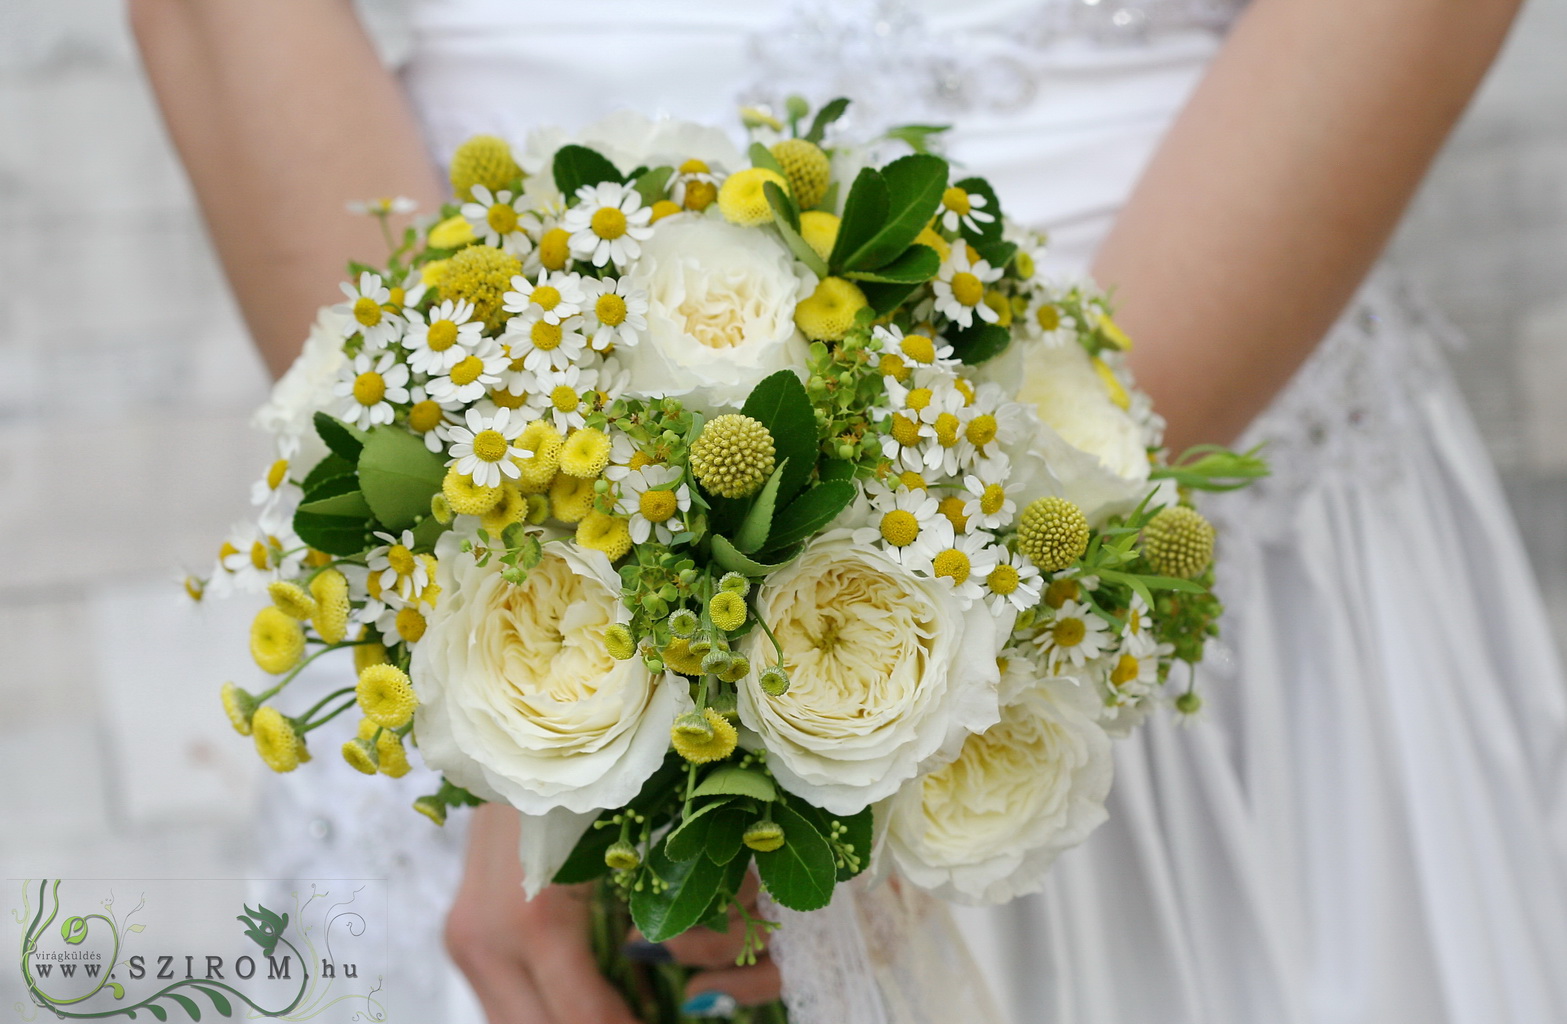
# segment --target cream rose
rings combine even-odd
[[[306,472],[326,455],[327,450],[313,428],[314,413],[333,404],[333,388],[346,357],[343,352],[343,325],[347,316],[324,306],[319,312],[300,354],[274,385],[268,399],[253,415],[252,424],[283,441],[298,440],[300,448],[291,460]]]
[[[1035,453],[1043,455],[1064,496],[1079,505],[1094,526],[1112,515],[1133,510],[1150,489],[1148,460],[1142,429],[1128,413],[1115,404],[1093,367],[1090,355],[1077,343],[1057,346],[1030,345],[1022,361],[1022,381],[1017,398],[1037,411],[1042,426],[1033,442]]]
[[[969,736],[956,760],[906,784],[888,804],[883,850],[910,881],[945,898],[967,903],[995,904],[1038,890],[1059,853],[1082,842],[1107,816],[1105,802],[1113,779],[1111,741],[1094,719],[1096,694],[1091,684],[1041,674],[1023,659],[1011,659],[1001,684],[1003,702],[1000,721],[982,733]]]
[[[770,697],[759,687],[759,670],[777,657],[764,631],[753,630],[745,651],[755,670],[739,687],[739,710],[743,723],[762,737],[773,774],[786,789],[836,814],[850,814],[892,794],[907,779],[956,755],[967,735],[998,720],[996,642],[1011,631],[1010,617],[995,618],[981,602],[964,612],[942,582],[912,576],[878,550],[854,545],[849,530],[834,530],[814,540],[794,562],[771,575],[757,593],[756,609],[782,645],[791,685],[783,696]]]
[[[607,625],[630,618],[620,599],[620,582],[604,555],[561,541],[546,543],[542,560],[517,587],[502,581],[498,561],[482,567],[460,550],[454,532],[438,541],[440,599],[413,656],[411,674],[420,704],[416,717],[417,744],[426,762],[466,788],[490,799],[503,799],[531,816],[558,810],[579,813],[619,806],[632,799],[664,758],[674,717],[691,705],[688,689],[676,679],[652,676],[639,659],[615,662],[606,651],[601,637]]]
[[[793,323],[794,306],[813,292],[815,280],[769,232],[732,225],[716,217],[681,215],[660,222],[631,273],[635,285],[648,293],[648,333],[641,343],[620,356],[639,390],[648,393],[690,396],[690,404],[710,411],[719,406],[741,404],[757,381],[782,368],[802,372],[808,357],[807,343]]]

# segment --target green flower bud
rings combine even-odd
[[[761,673],[758,684],[765,694],[774,697],[780,697],[788,691],[790,684],[789,676],[781,664],[770,666]]]
[[[743,834],[743,843],[752,850],[759,852],[772,852],[782,847],[785,842],[785,833],[781,826],[769,819],[753,823]]]
[[[700,620],[697,614],[689,608],[682,607],[677,609],[669,616],[668,623],[671,633],[676,637],[690,638],[700,626]]]
[[[617,871],[628,871],[636,869],[641,863],[641,857],[636,848],[630,843],[624,840],[618,840],[607,849],[604,856],[606,866]]]
[[[623,623],[613,623],[604,630],[604,642],[607,650],[614,659],[622,661],[628,660],[634,656],[636,649],[633,637],[629,628]]]

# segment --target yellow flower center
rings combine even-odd
[[[1128,617],[1128,632],[1134,635],[1140,634],[1142,630],[1142,615],[1139,609],[1130,609]]]
[[[999,512],[1003,508],[1006,497],[1004,487],[997,483],[991,483],[986,486],[980,498],[980,506],[983,513],[987,515],[993,515]]]
[[[889,353],[882,356],[879,363],[879,371],[881,375],[892,377],[900,382],[908,377],[909,371],[902,358],[895,354]]]
[[[497,462],[504,458],[508,450],[509,446],[503,435],[494,429],[488,429],[479,432],[473,439],[473,450],[476,457],[487,462]]]
[[[891,435],[902,447],[913,447],[919,443],[919,430],[914,421],[901,414],[896,413],[891,416]]]
[[[410,607],[405,607],[398,612],[395,618],[395,628],[401,639],[409,643],[414,643],[419,641],[425,633],[427,626],[426,618],[417,609]]]
[[[917,333],[903,337],[900,347],[903,354],[921,363],[932,363],[935,359],[935,350],[933,340]]]
[[[477,380],[485,368],[483,362],[478,356],[470,355],[465,357],[452,368],[450,375],[452,382],[459,386],[464,386],[472,383]]]
[[[379,304],[369,297],[360,297],[355,302],[353,308],[353,314],[355,318],[362,326],[371,327],[381,323],[383,312]]]
[[[971,561],[965,552],[957,549],[946,549],[934,558],[933,569],[935,577],[950,578],[955,586],[960,586],[967,581],[972,570]]]
[[[920,533],[920,526],[915,516],[906,510],[896,509],[885,514],[881,520],[880,529],[881,536],[889,543],[898,547],[903,547],[913,543]]]
[[[540,350],[549,351],[558,347],[563,339],[563,330],[561,326],[540,320],[534,323],[530,331],[530,339],[533,345]]]
[[[591,228],[594,234],[606,240],[612,240],[623,236],[627,229],[627,219],[622,211],[614,207],[602,207],[595,211],[591,219]]]
[[[438,320],[431,324],[427,332],[426,343],[430,350],[439,352],[447,350],[458,340],[458,327],[452,320]]]
[[[972,205],[968,193],[963,189],[953,185],[945,190],[942,197],[942,203],[945,208],[961,216],[965,216],[971,211]]]
[[[1080,593],[1080,587],[1076,580],[1068,579],[1057,579],[1049,584],[1044,597],[1044,601],[1049,607],[1059,609],[1068,600],[1076,600]]]
[[[650,490],[642,492],[639,501],[639,513],[650,522],[661,523],[671,518],[677,510],[677,497],[674,492],[667,490]]]
[[[958,443],[960,422],[955,414],[948,413],[942,413],[937,418],[934,424],[935,433],[939,444],[944,447],[953,447]]]
[[[975,398],[975,393],[971,384],[965,378],[959,378],[954,381],[954,388],[963,396],[965,406],[971,405]]]
[[[558,289],[553,286],[542,285],[535,288],[531,295],[531,301],[542,309],[548,311],[554,309],[560,302],[562,297]]]
[[[595,315],[601,323],[611,327],[620,325],[625,321],[627,314],[627,308],[624,299],[616,293],[606,293],[598,298],[595,304]]]
[[[371,371],[357,376],[353,385],[353,395],[356,401],[365,406],[374,406],[382,400],[385,394],[386,388],[385,382],[379,373]]]
[[[967,530],[968,519],[963,510],[965,503],[963,498],[956,496],[949,496],[941,499],[938,505],[938,511],[950,521],[955,531],[961,533]]]
[[[708,173],[711,168],[703,161],[696,158],[692,158],[683,162],[678,168],[678,173],[685,174]]]
[[[220,547],[218,554],[219,561],[226,560],[228,557],[239,553],[239,551],[234,545],[226,540]]]
[[[998,426],[994,416],[987,414],[982,414],[972,419],[966,429],[966,438],[977,447],[982,447],[993,441],[997,437]]]
[[[955,300],[965,306],[974,307],[983,299],[983,284],[977,276],[968,272],[959,272],[954,274],[950,284]]]
[[[285,480],[289,462],[285,459],[277,459],[269,468],[266,478],[268,489],[277,490]]]
[[[397,306],[401,306],[405,304],[406,296],[406,290],[401,286],[394,286],[389,289],[389,304]]]
[[[1130,654],[1122,654],[1111,674],[1111,682],[1117,687],[1122,687],[1138,678],[1140,667],[1138,659]]]
[[[711,182],[697,180],[687,184],[685,192],[684,203],[686,209],[699,212],[704,210],[713,203],[717,195],[717,189]]]
[[[1061,322],[1060,313],[1054,305],[1042,304],[1036,312],[1035,317],[1041,329],[1045,331],[1053,331],[1059,328]]]
[[[555,409],[564,413],[574,412],[581,404],[580,396],[567,385],[562,384],[555,387],[551,393],[551,403]]]
[[[417,564],[414,555],[405,545],[395,544],[390,547],[387,553],[388,564],[401,577],[410,576],[415,570]]]
[[[639,469],[649,465],[654,464],[654,460],[649,456],[640,451],[634,451],[628,463],[628,467],[633,470]]]
[[[1004,563],[996,566],[987,579],[987,586],[990,591],[999,595],[1009,595],[1017,590],[1020,584],[1020,577],[1017,569],[1012,565]]]
[[[264,571],[270,567],[269,549],[262,541],[258,540],[253,543],[250,553],[250,560],[254,568]]]
[[[424,434],[435,428],[442,420],[442,411],[438,403],[432,400],[426,400],[415,404],[410,410],[408,418],[408,426],[417,433]]]
[[[907,407],[917,411],[925,409],[929,404],[933,396],[930,388],[915,388],[908,394],[906,402]]]
[[[1083,641],[1086,633],[1086,626],[1080,618],[1071,617],[1058,620],[1051,628],[1052,638],[1055,644],[1060,647],[1075,647]]]
[[[569,258],[569,233],[562,228],[556,227],[545,233],[540,241],[538,250],[541,263],[545,268],[554,271],[564,269]]]
[[[928,486],[922,475],[914,471],[905,471],[899,474],[899,480],[903,487],[911,489],[927,490]]]
[[[492,391],[489,396],[492,402],[499,408],[517,409],[523,406],[527,397],[525,393],[514,394],[508,390]]]
[[[498,234],[503,236],[516,231],[518,226],[518,219],[516,211],[511,205],[503,203],[495,203],[489,207],[486,217],[487,222],[491,229]]]

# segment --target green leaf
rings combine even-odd
[[[987,223],[980,224],[981,230],[974,230],[964,224],[961,229],[962,236],[978,248],[983,244],[1000,240],[1002,233],[1002,219],[1000,203],[992,187],[984,178],[972,177],[953,183],[968,192],[984,196],[986,201],[982,211],[994,218]]]
[[[758,771],[731,765],[725,765],[709,773],[698,785],[692,794],[693,798],[707,796],[730,795],[744,796],[763,801],[774,801],[777,797],[776,787],[770,778]]]
[[[848,271],[843,276],[858,281],[905,284],[918,284],[926,282],[936,275],[940,269],[940,258],[934,249],[922,244],[913,244],[900,256],[884,266],[871,271]]]
[[[829,265],[835,272],[845,267],[848,256],[870,241],[887,220],[891,202],[890,193],[881,171],[867,166],[856,177],[846,199],[835,244],[828,260]]]
[[[677,793],[683,792],[686,776],[685,762],[678,755],[670,754],[660,768],[645,782],[641,791],[627,806],[648,815],[651,827],[660,828],[671,816],[670,804],[678,806]],[[552,879],[555,884],[576,884],[593,880],[607,874],[604,856],[610,845],[619,839],[621,829],[612,826],[603,828],[589,827]],[[600,822],[611,817],[620,809],[609,809],[600,814]]]
[[[740,552],[731,541],[719,534],[713,534],[712,539],[712,555],[714,563],[724,570],[738,572],[751,577],[763,577],[786,565],[799,553],[797,549],[786,550],[774,556],[776,560],[772,562],[759,562]]]
[[[413,530],[414,546],[416,550],[427,550],[432,549],[442,533],[446,531],[449,527],[440,523],[433,515],[427,515]]]
[[[312,468],[306,476],[301,485],[304,492],[308,493],[325,481],[335,477],[354,474],[356,467],[356,462],[329,451],[327,455]]]
[[[863,282],[860,287],[877,317],[889,314],[905,301],[908,296],[920,285],[905,283]]]
[[[689,860],[701,853],[705,847],[708,827],[711,823],[710,815],[724,807],[731,800],[727,797],[701,806],[665,837],[666,851],[671,858],[678,861]]]
[[[669,886],[656,894],[650,884],[633,891],[629,902],[633,920],[649,942],[663,942],[690,929],[703,919],[726,873],[723,868],[702,857],[676,862],[666,852],[663,843],[658,843],[649,853],[648,864]]]
[[[553,174],[557,187],[570,201],[581,187],[606,182],[620,183],[624,179],[611,161],[593,149],[575,144],[568,144],[558,149],[553,162]]]
[[[749,147],[748,154],[753,167],[771,170],[787,180],[787,176],[782,166],[767,147],[756,141]]]
[[[835,481],[851,481],[855,478],[856,468],[855,463],[846,460],[834,459],[827,459],[822,462],[819,469],[819,480],[824,483]]]
[[[752,504],[734,538],[734,544],[741,553],[750,554],[762,548],[767,542],[772,526],[780,483],[790,461],[786,457],[776,468]]]
[[[910,124],[891,128],[884,134],[887,138],[904,142],[918,153],[929,152],[929,137],[951,130],[949,125],[926,125]]]
[[[168,1017],[167,1011],[161,1007],[150,1003],[145,1005],[145,1009],[160,1021],[167,1021]]]
[[[971,327],[948,333],[955,353],[968,365],[977,365],[1003,352],[1010,343],[1012,336],[1010,330],[991,323],[985,323],[976,316]]]
[[[1014,243],[1002,241],[982,242],[974,247],[981,258],[995,268],[1005,268],[1017,252],[1018,246]]]
[[[829,844],[810,821],[785,804],[773,804],[772,819],[783,828],[785,844],[773,852],[755,852],[754,857],[761,880],[774,900],[781,905],[798,911],[811,911],[827,906],[831,899],[837,876],[835,860]]]
[[[823,140],[827,127],[841,118],[846,111],[850,103],[849,99],[840,97],[828,102],[818,111],[812,122],[810,129],[803,138],[807,141],[819,145]]]
[[[769,543],[780,548],[806,540],[831,522],[855,497],[857,489],[851,481],[839,479],[824,481],[804,492],[774,517]]]
[[[946,185],[949,166],[942,158],[927,154],[913,154],[896,160],[882,168],[878,175],[887,203],[884,214],[870,233],[855,238],[841,250],[835,246],[832,264],[846,270],[870,270],[891,262],[908,248],[935,213]],[[860,183],[858,178],[850,195],[851,205]],[[847,226],[847,209],[845,222],[840,228],[840,243],[844,240],[843,228]]]
[[[791,806],[793,810],[810,819],[820,833],[825,837],[830,835],[832,821],[840,822],[847,830],[840,839],[840,843],[852,847],[859,860],[858,870],[852,868],[847,861],[836,868],[838,881],[846,881],[869,867],[870,853],[874,840],[874,824],[872,807],[868,806],[854,815],[836,815],[802,801],[796,801]]]
[[[739,855],[743,847],[743,835],[752,817],[737,807],[732,806],[715,816],[706,832],[706,852],[709,859],[718,864],[729,864]]]
[[[322,440],[333,453],[346,460],[353,461],[357,460],[365,435],[358,428],[332,417],[326,413],[318,411],[314,415],[313,420],[316,431]]]
[[[201,1021],[201,1011],[199,1005],[193,1000],[188,997],[172,992],[167,992],[166,996],[180,1005],[186,1011],[191,1021]]]
[[[351,556],[362,552],[372,519],[370,509],[358,487],[355,476],[348,475],[328,479],[306,494],[293,519],[294,530],[305,543],[325,553],[342,557]]]
[[[752,391],[742,407],[742,412],[767,427],[774,439],[775,457],[784,468],[777,492],[778,500],[786,501],[799,491],[816,465],[818,452],[815,412],[800,380],[792,370],[780,370],[763,379]]]
[[[377,519],[390,530],[396,531],[412,527],[418,519],[429,516],[431,499],[440,490],[446,470],[442,457],[428,450],[420,438],[399,427],[388,426],[373,429],[367,436],[358,463],[359,486]]]
[[[674,168],[670,166],[661,166],[647,171],[636,178],[634,187],[645,206],[650,206],[664,198],[668,182],[674,172]]]
[[[233,1014],[232,1005],[222,992],[216,989],[200,986],[196,986],[198,990],[207,996],[212,1002],[216,1010],[223,1016],[229,1017]]]
[[[799,232],[797,212],[793,208],[792,200],[773,182],[765,182],[764,191],[773,208],[775,226],[793,255],[819,277],[825,277],[828,273],[827,264],[803,238]]]

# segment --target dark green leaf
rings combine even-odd
[[[870,234],[854,238],[845,248],[835,248],[831,264],[844,270],[871,270],[891,262],[908,248],[935,213],[946,185],[949,164],[938,157],[927,154],[913,154],[892,162],[880,170],[879,177],[887,202],[885,214]],[[850,192],[850,204],[854,202],[854,191]],[[840,244],[844,240],[840,227]]]
[[[581,187],[606,182],[620,183],[624,179],[611,161],[593,149],[575,144],[567,144],[557,151],[553,163],[553,174],[557,187],[570,201]]]
[[[922,244],[913,244],[898,257],[891,262],[874,270],[864,271],[847,271],[844,276],[858,281],[905,284],[918,284],[926,282],[936,275],[940,268],[940,258],[934,249]]]
[[[814,410],[802,384],[792,370],[780,370],[762,380],[748,396],[742,410],[745,415],[757,420],[767,427],[774,439],[775,457],[781,465],[786,463],[778,489],[778,501],[786,501],[794,496],[809,477],[817,462],[817,428]]]
[[[860,286],[868,301],[873,312],[878,316],[884,316],[897,308],[918,286],[917,284],[866,282]]]
[[[993,267],[1000,268],[1005,268],[1017,252],[1018,246],[1014,243],[1003,241],[993,241],[976,244],[975,248],[982,259]]]
[[[1006,349],[1011,340],[1011,331],[996,324],[985,323],[976,316],[970,327],[949,333],[955,354],[968,365],[977,365],[999,354]]]
[[[635,188],[645,206],[650,206],[664,198],[668,182],[675,169],[669,166],[661,166],[647,171],[635,178]]]
[[[747,814],[736,807],[730,807],[714,817],[707,830],[706,837],[706,850],[708,858],[717,864],[729,864],[738,856],[743,847],[743,835],[753,816]]]
[[[372,521],[370,509],[359,489],[353,475],[329,478],[306,494],[293,519],[294,530],[305,543],[325,553],[344,557],[362,553]]]
[[[356,461],[365,435],[358,428],[332,417],[324,412],[317,411],[314,415],[313,420],[316,431],[322,440],[332,452],[349,461]]]
[[[834,248],[827,261],[835,272],[845,267],[848,256],[869,242],[887,221],[891,202],[890,193],[880,171],[866,166],[856,177],[846,199]]]
[[[167,1021],[168,1017],[166,1010],[155,1004],[147,1004],[144,1008],[160,1021]]]
[[[792,254],[820,278],[828,275],[827,265],[810,245],[803,239],[798,228],[798,216],[791,201],[774,182],[765,182],[764,190],[773,208],[775,225]]]
[[[838,479],[824,481],[805,491],[775,516],[769,540],[773,546],[781,548],[806,540],[831,522],[855,497],[858,488],[848,480]]]
[[[413,528],[414,546],[416,550],[432,550],[439,537],[448,527],[442,524],[432,515],[427,515],[418,525]]]
[[[203,986],[195,986],[209,998],[220,1015],[227,1017],[232,1016],[232,1005],[222,992]]]
[[[798,549],[788,549],[774,556],[775,561],[767,563],[757,561],[740,552],[728,539],[721,535],[715,533],[712,537],[712,555],[714,563],[722,569],[738,572],[751,577],[761,577],[770,574],[789,562],[799,553]]]
[[[399,427],[376,427],[367,435],[358,463],[359,485],[377,519],[389,529],[394,531],[412,527],[417,519],[429,515],[431,498],[440,490],[446,469],[442,456],[428,450],[420,438]]]
[[[816,910],[829,905],[836,882],[837,870],[831,847],[810,821],[784,804],[773,804],[772,819],[783,828],[785,844],[774,852],[755,852],[754,857],[761,880],[775,901],[782,906],[801,911]]]
[[[663,942],[690,929],[703,919],[726,874],[723,868],[701,857],[685,861],[673,861],[664,849],[664,843],[658,843],[649,853],[648,864],[669,886],[656,894],[650,884],[631,894],[630,905],[633,921],[649,942]]]
[[[666,851],[671,858],[678,861],[689,860],[702,852],[706,844],[707,831],[713,815],[727,804],[731,798],[723,798],[701,806],[668,834],[665,840]]]
[[[984,243],[998,241],[1002,234],[1002,219],[999,201],[989,182],[982,178],[973,177],[960,180],[954,184],[967,192],[985,196],[985,205],[981,208],[982,212],[991,216],[992,220],[985,223],[976,222],[981,230],[970,229],[966,224],[961,228],[962,236],[978,248]]]
[[[823,140],[827,127],[841,118],[846,111],[850,103],[847,98],[839,97],[828,102],[818,111],[812,122],[810,129],[803,138],[808,141],[819,145]]]
[[[735,547],[744,554],[752,554],[767,544],[773,521],[780,484],[789,463],[786,457],[777,467],[753,502],[734,538]]]
[[[757,141],[749,147],[748,154],[754,167],[773,171],[788,180],[781,165],[768,148]]]
[[[773,782],[761,772],[732,765],[725,765],[709,773],[698,785],[693,792],[693,797],[728,795],[742,796],[764,801],[776,800],[777,792]]]
[[[836,815],[802,801],[795,801],[791,806],[793,810],[810,819],[824,837],[830,835],[832,821],[839,821],[847,830],[839,840],[840,844],[852,847],[852,852],[859,857],[857,870],[847,861],[837,866],[837,877],[840,882],[851,878],[869,866],[870,853],[874,839],[874,825],[872,808],[868,806],[856,814],[846,816]]]
[[[327,480],[335,477],[354,474],[357,461],[346,459],[331,451],[312,468],[302,482],[302,489],[306,494]]]
[[[893,127],[885,133],[887,138],[903,141],[918,153],[929,152],[929,137],[951,130],[950,126],[922,125],[911,124]]]
[[[601,877],[607,873],[604,856],[610,845],[620,838],[619,827],[589,827],[553,878],[554,884],[577,884]],[[662,827],[671,813],[668,806],[683,789],[686,777],[685,761],[671,753],[657,772],[651,776],[628,806],[649,816],[653,828]],[[617,808],[601,813],[600,820],[606,820],[617,812]]]
[[[839,480],[846,481],[853,481],[855,474],[855,464],[849,461],[836,459],[826,459],[821,464],[819,470],[819,480],[824,483]]]
[[[166,992],[167,997],[180,1005],[187,1012],[191,1021],[201,1021],[201,1010],[198,1004],[188,997],[172,992]]]

